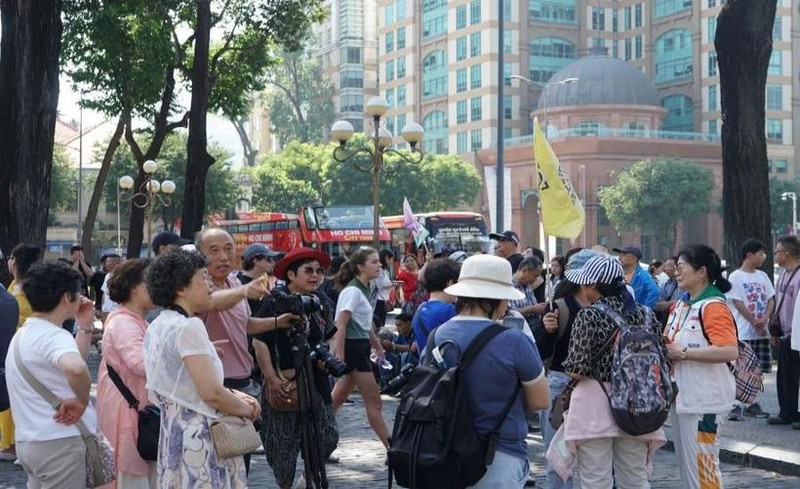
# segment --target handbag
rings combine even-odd
[[[777,307],[768,321],[768,331],[771,336],[779,338],[783,336],[783,331],[780,319],[780,311],[785,299],[786,295],[787,294],[783,293]],[[790,283],[800,268],[800,266],[794,268],[786,283]]]
[[[211,433],[218,459],[227,459],[248,454],[253,452],[261,446],[261,440],[251,421],[241,416],[224,415],[220,418],[211,421]]]
[[[127,387],[124,383],[119,375],[111,366],[107,364],[107,369],[109,376],[128,404],[131,409],[137,411],[138,417],[137,425],[138,427],[138,435],[136,441],[136,445],[138,453],[144,460],[153,461],[157,460],[159,444],[160,426],[160,408],[154,405],[149,405],[140,411],[139,408],[139,401]]]
[[[81,419],[75,423],[86,446],[86,486],[90,488],[98,487],[109,483],[116,479],[116,469],[114,451],[109,442],[101,432],[92,433]],[[18,335],[14,350],[16,366],[22,376],[30,385],[53,409],[57,411],[62,401],[36,378],[32,374],[22,362],[20,357]]]

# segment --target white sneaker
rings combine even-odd
[[[15,461],[17,458],[15,454],[10,452],[0,451],[0,461]]]

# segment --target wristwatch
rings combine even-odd
[[[680,352],[680,360],[687,360],[688,358],[688,350],[687,348],[683,348]]]

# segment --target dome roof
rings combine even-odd
[[[606,48],[597,49],[593,48],[588,56],[571,63],[553,75],[547,83],[539,98],[539,108],[550,108],[562,106],[612,104],[633,105],[660,106],[660,98],[651,80],[641,71],[626,61],[608,56]],[[569,79],[578,79],[571,83],[557,83]]]

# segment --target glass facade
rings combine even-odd
[[[438,50],[429,54],[423,59],[422,88],[422,96],[424,99],[442,96],[446,96],[447,90],[448,69],[446,53],[442,50]]]
[[[447,29],[447,0],[423,0],[422,5],[422,39],[425,40],[440,36],[445,34]]]
[[[691,76],[693,68],[692,63],[692,44],[691,33],[685,29],[673,29],[663,34],[656,39],[655,48],[655,83],[666,83]]]
[[[682,11],[691,9],[692,4],[692,0],[656,0],[653,2],[654,6],[654,12],[653,17],[658,18],[668,16]]]
[[[530,19],[536,21],[541,22],[565,24],[577,24],[576,8],[576,4],[575,0],[529,0],[528,5]],[[506,0],[506,4],[510,3]]]
[[[444,111],[437,110],[428,114],[423,120],[423,127],[425,131],[425,139],[422,141],[425,147],[425,151],[438,154],[446,154],[448,150],[448,143],[447,117]]]
[[[548,81],[553,74],[573,61],[576,57],[576,48],[575,44],[565,39],[553,37],[544,37],[532,40],[530,44],[529,67],[530,65],[529,78],[534,81],[544,83]]]
[[[667,110],[667,114],[662,124],[662,130],[667,131],[675,131],[690,132],[694,130],[694,120],[692,100],[688,96],[682,95],[671,95],[662,99],[661,105]]]

